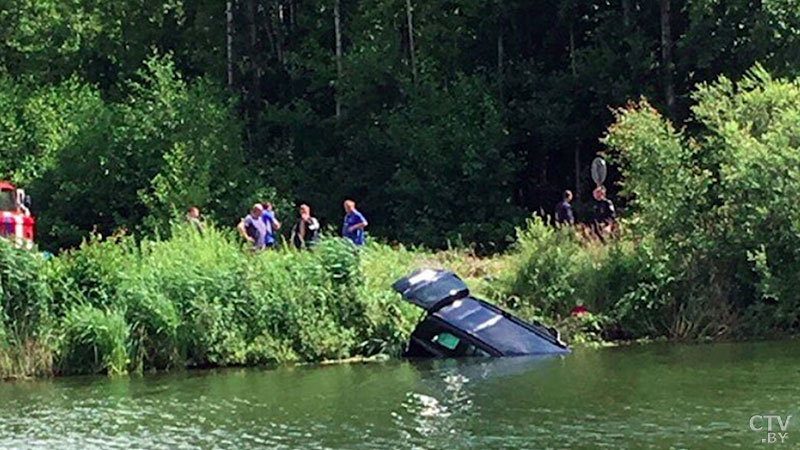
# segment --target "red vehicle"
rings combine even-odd
[[[29,249],[33,249],[35,219],[31,214],[29,208],[30,200],[22,189],[18,189],[10,183],[5,181],[0,181],[0,236],[4,236],[12,239],[21,247]]]

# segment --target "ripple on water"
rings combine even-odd
[[[37,382],[0,384],[0,448],[115,449],[248,448],[305,449],[520,448],[593,448],[680,449],[752,448],[761,438],[748,429],[751,414],[800,415],[796,402],[800,389],[794,380],[798,344],[782,342],[781,346],[657,346],[582,352],[544,363],[519,360],[440,361],[415,364],[395,362],[374,365],[256,371],[224,371],[124,379],[82,378]]]

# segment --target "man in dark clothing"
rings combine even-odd
[[[308,248],[315,246],[319,238],[320,225],[317,219],[311,215],[311,210],[308,205],[304,204],[300,206],[300,215],[298,221],[292,229],[291,241],[294,246],[299,249]]]
[[[604,235],[612,233],[615,222],[616,214],[613,202],[610,199],[606,198],[606,191],[604,187],[600,186],[594,190],[593,195],[595,200],[594,211],[594,216],[593,227],[595,232],[601,241],[605,242]]]
[[[574,225],[574,217],[571,205],[571,202],[573,198],[573,193],[569,190],[565,190],[562,201],[555,206],[555,221],[557,225]]]

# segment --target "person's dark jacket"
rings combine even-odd
[[[595,201],[594,212],[594,221],[600,223],[609,223],[614,222],[616,217],[616,213],[614,205],[611,200],[607,198],[599,201]]]
[[[297,249],[314,247],[319,239],[320,226],[318,221],[315,217],[310,217],[305,222],[302,218],[298,218],[298,221],[292,229],[291,240],[292,243]]]
[[[571,204],[568,201],[564,200],[556,205],[555,210],[555,220],[557,224],[562,225],[574,225],[574,217]]]

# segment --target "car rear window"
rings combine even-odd
[[[478,301],[472,298],[464,298],[444,307],[438,311],[436,315],[453,326],[474,336],[507,355],[517,355],[559,352],[560,348],[543,337],[497,312]]]

